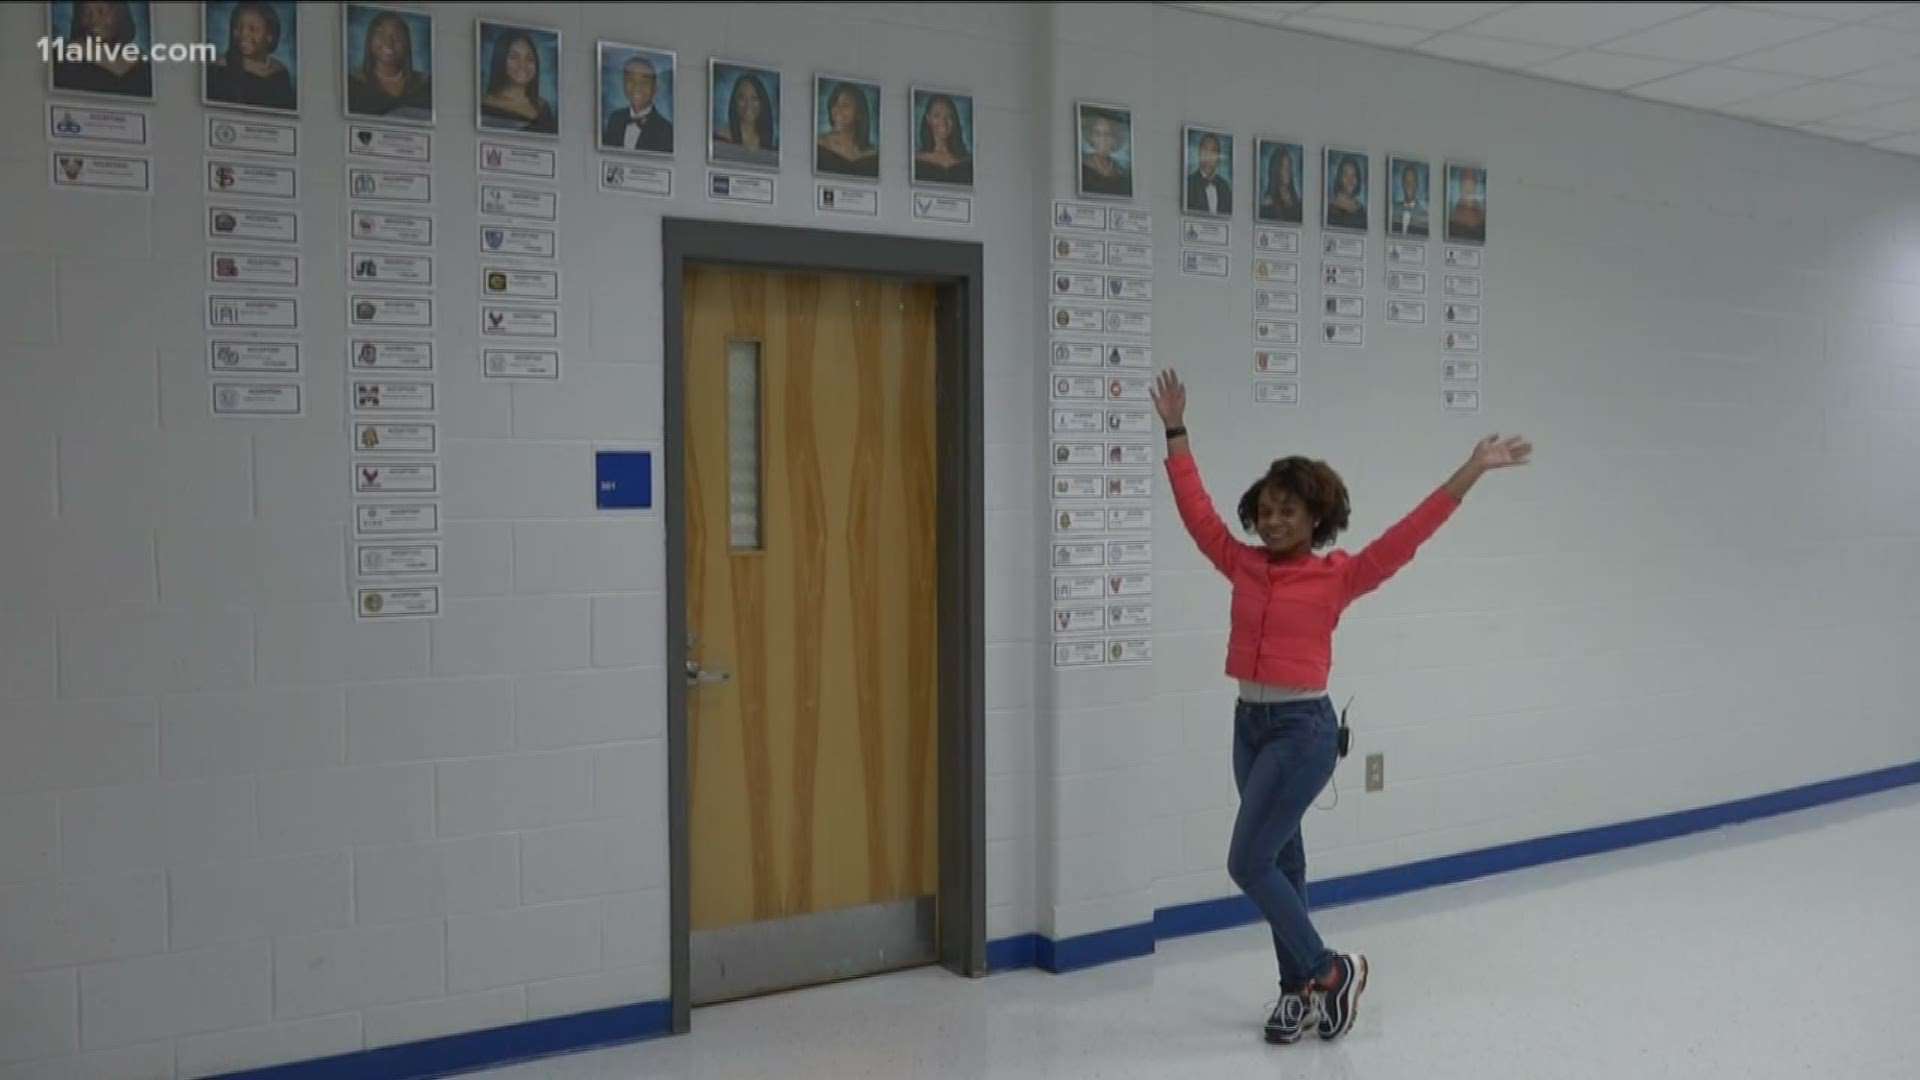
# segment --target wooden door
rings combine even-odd
[[[696,1004],[934,960],[931,916],[936,876],[935,292],[932,286],[868,277],[695,268],[685,277],[685,466],[689,667],[704,672],[689,691],[691,923]]]

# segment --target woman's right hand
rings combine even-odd
[[[1164,425],[1169,428],[1183,426],[1186,397],[1186,391],[1176,372],[1171,369],[1161,371],[1150,391],[1152,400]]]

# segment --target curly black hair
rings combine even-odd
[[[1347,489],[1342,479],[1326,462],[1299,456],[1290,456],[1273,461],[1268,471],[1247,489],[1238,503],[1238,515],[1244,530],[1253,531],[1257,520],[1260,494],[1269,487],[1295,495],[1302,503],[1315,522],[1310,545],[1316,550],[1330,544],[1349,524],[1351,508]]]

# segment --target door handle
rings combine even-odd
[[[725,684],[731,681],[731,673],[720,671],[714,671],[710,672],[703,669],[695,659],[688,657],[685,666],[688,685],[692,686]]]

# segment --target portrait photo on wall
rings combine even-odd
[[[429,125],[435,121],[433,16],[424,11],[369,4],[347,3],[342,6],[343,79],[347,117]]]
[[[1132,198],[1134,194],[1134,160],[1131,110],[1121,107],[1080,101],[1076,106],[1075,141],[1077,161],[1077,192],[1082,196]]]
[[[1365,232],[1369,226],[1368,202],[1369,180],[1368,174],[1369,158],[1365,152],[1328,147],[1324,153],[1322,227],[1329,229]]]
[[[817,75],[814,80],[814,172],[819,175],[875,180],[879,177],[880,151],[880,86],[876,83],[835,76]]]
[[[1450,242],[1484,244],[1486,237],[1486,187],[1487,171],[1485,166],[1471,163],[1447,162],[1446,167],[1446,239]]]
[[[299,77],[298,4],[289,0],[208,0],[202,6],[202,40],[213,45],[218,55],[203,68],[203,101],[210,105],[297,114]]]
[[[1215,129],[1188,125],[1183,128],[1183,212],[1191,215],[1230,216],[1233,209],[1233,136]]]
[[[1256,177],[1258,184],[1256,219],[1262,222],[1290,225],[1302,225],[1304,214],[1304,148],[1300,143],[1261,138],[1256,141]]]
[[[47,5],[47,37],[64,39],[69,49],[79,47],[83,54],[77,59],[56,58],[49,66],[50,89],[57,91],[147,100],[153,99],[152,64],[144,57],[152,47],[151,4],[146,0],[113,2],[58,0]],[[141,58],[136,60],[116,54],[109,57],[101,46],[138,46]],[[97,43],[89,50],[88,42]]]
[[[599,148],[608,151],[669,155],[675,152],[674,124],[677,59],[675,52],[602,40],[597,43],[597,81],[596,100],[600,118]]]
[[[777,170],[780,160],[781,76],[779,70],[717,59],[710,61],[709,161]]]
[[[1430,237],[1430,164],[1422,159],[1390,155],[1387,160],[1387,181],[1386,226],[1388,235],[1395,238],[1424,239]]]
[[[551,136],[560,134],[561,93],[560,76],[561,35],[559,30],[479,20],[476,27],[477,125],[481,130]]]
[[[915,86],[911,91],[910,116],[913,136],[912,181],[916,184],[931,184],[970,188],[974,185],[974,172],[977,143],[972,95]]]

